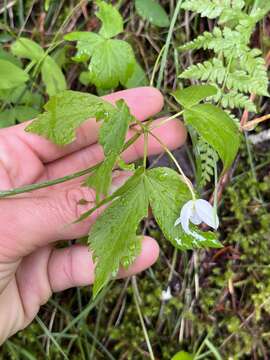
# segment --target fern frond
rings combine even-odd
[[[209,32],[205,31],[202,35],[198,36],[195,40],[189,42],[179,47],[179,50],[183,51],[201,49],[205,49],[203,50],[209,49],[213,49],[217,47],[217,43],[222,40],[222,32],[220,28],[219,27],[215,27],[212,32]]]
[[[218,156],[215,150],[206,142],[200,138],[198,142],[198,149],[200,156],[201,164],[201,168],[202,172],[201,173],[200,186],[203,187],[209,182],[211,181],[211,178],[214,174],[214,168],[215,168],[218,161]]]
[[[241,70],[237,70],[229,73],[226,79],[225,84],[227,88],[227,89],[234,90],[245,93],[255,94],[265,96],[263,95],[268,96],[268,94],[265,87],[265,81],[259,77],[255,76],[257,74],[250,75],[245,72],[246,71]]]
[[[240,68],[248,73],[252,78],[256,79],[259,83],[258,88],[257,88],[255,93],[259,95],[263,95],[268,96],[268,77],[266,65],[265,61],[262,57],[261,55],[261,51],[258,49],[252,49],[251,51],[245,52],[240,56],[239,63]]]
[[[220,103],[223,108],[228,109],[226,108],[233,109],[242,108],[247,110],[250,112],[256,112],[256,107],[254,103],[250,100],[248,96],[233,90],[227,93],[223,92],[220,88],[218,92],[218,93],[210,99],[216,103]]]
[[[234,57],[240,56],[244,51],[248,51],[248,47],[244,38],[242,34],[236,31],[226,27],[222,30],[218,27],[215,27],[212,32],[205,32],[194,40],[185,44],[185,45],[178,47],[182,51],[200,49],[208,50],[212,50],[218,54],[222,53],[225,57],[229,59],[233,56]]]
[[[222,61],[216,58],[194,65],[192,65],[186,69],[183,73],[181,73],[179,77],[185,79],[191,79],[205,81],[209,81],[215,83],[221,84],[224,82],[226,75],[227,70],[224,66]]]
[[[224,11],[228,9],[240,10],[245,6],[245,2],[242,0],[186,0],[182,5],[183,9],[192,11],[198,13],[203,17],[206,17],[210,19],[218,18],[222,13]]]

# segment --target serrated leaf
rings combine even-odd
[[[215,86],[209,85],[194,85],[183,89],[179,89],[173,92],[172,95],[179,104],[185,108],[189,108],[197,104],[204,99],[217,93],[217,89]]]
[[[135,6],[138,13],[142,18],[159,27],[168,27],[170,23],[169,18],[167,14],[163,8],[157,1],[153,0],[135,0]]]
[[[0,88],[1,90],[5,90],[13,88],[21,85],[25,83],[29,78],[28,74],[17,66],[15,65],[11,62],[4,60],[0,59],[0,77],[1,81],[0,84]]]
[[[26,131],[32,132],[45,137],[58,145],[65,145],[75,140],[75,129],[81,125],[82,123],[90,118],[102,118],[112,111],[114,112],[115,108],[107,102],[93,95],[85,93],[68,90],[66,90],[51,98],[44,107],[45,112],[39,115],[37,119],[32,122],[26,129]]]
[[[87,178],[84,184],[89,187],[95,189],[96,193],[96,202],[98,203],[100,199],[100,194],[107,195],[109,189],[111,185],[112,179],[112,171],[115,164],[117,158],[117,154],[113,153],[112,154],[105,158],[105,159],[99,167],[98,167],[96,171]]]
[[[127,132],[129,125],[134,119],[134,118],[130,113],[129,109],[124,100],[121,99],[116,102],[116,110],[111,117],[104,121],[101,127],[99,134],[99,143],[103,146],[104,152],[106,156],[110,155],[112,153],[120,154],[122,150],[125,140]]]
[[[223,162],[224,167],[224,171],[230,167],[236,156],[240,143],[240,134],[237,126],[235,123],[227,113],[221,109],[211,104],[202,104],[193,106],[191,109],[186,109],[184,112],[184,118],[186,123],[194,128],[206,142],[210,144],[217,152]]]
[[[130,253],[133,260],[134,256],[133,248],[137,249],[136,242],[138,239],[136,236],[136,232],[139,222],[147,215],[148,207],[148,202],[142,177],[140,177],[135,186],[131,188],[120,197],[114,200],[110,206],[106,209],[93,226],[89,234],[89,242],[90,248],[93,252],[94,259],[96,263],[95,276],[95,281],[93,291],[95,297],[99,292],[117,272],[121,263],[130,263]]]
[[[96,1],[98,5],[99,9],[99,10],[96,14],[97,17],[101,20],[102,24],[99,34],[108,39],[113,37],[117,35],[122,32],[123,32],[123,21],[122,17],[116,7],[103,1]]]
[[[128,106],[125,103],[123,99],[116,102],[116,108],[115,112],[111,112],[111,116],[103,121],[99,133],[99,143],[103,146],[105,157],[105,159],[95,172],[86,180],[86,184],[96,190],[97,198],[98,200],[101,194],[106,195],[111,185],[112,175],[112,171],[117,160],[123,148],[129,125],[134,118],[130,113]]]
[[[221,245],[217,239],[215,234],[211,232],[203,232],[192,226],[189,226],[206,240],[198,241],[191,236],[185,233],[180,225],[176,226],[174,225],[176,220],[179,216],[182,206],[191,199],[191,195],[187,186],[183,181],[178,173],[169,168],[155,168],[147,171],[145,179],[146,187],[150,203],[154,216],[164,235],[176,248],[183,250],[198,248],[212,247],[217,248],[221,247]]]
[[[133,51],[131,46],[126,42],[121,40],[113,39],[108,39],[110,40],[105,40],[97,45],[92,55],[89,66],[90,76],[91,81],[96,87],[105,89],[109,89],[117,87],[120,82],[123,86],[132,74],[134,70],[135,64],[135,59]]]

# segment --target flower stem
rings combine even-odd
[[[195,202],[196,198],[196,196],[192,185],[189,179],[187,178],[178,162],[172,153],[168,148],[154,133],[149,130],[149,133],[159,142],[162,147],[166,152],[172,160],[176,166],[178,170],[182,176],[184,181],[189,189],[192,196],[192,198]]]
[[[8,190],[0,191],[0,198],[3,198],[30,192],[36,190],[44,188],[69,181],[79,177],[81,177],[90,173],[96,169],[98,168],[98,167],[102,162],[99,163],[89,168],[88,168],[72,174],[59,178],[42,182],[40,183],[28,185],[18,188]],[[137,131],[137,133],[131,138],[126,142],[123,148],[123,152],[125,150],[135,142],[140,136],[143,132],[142,129],[141,131]]]

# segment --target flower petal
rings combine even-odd
[[[214,213],[214,209],[211,204],[207,201],[203,199],[199,199],[195,201],[195,205],[196,213],[201,220],[203,222],[209,226],[215,229],[217,229],[219,225],[219,221],[218,216]]]
[[[196,212],[195,208],[190,218],[190,222],[191,222],[196,225],[199,225],[202,221]]]
[[[192,215],[193,210],[194,206],[194,202],[193,200],[189,200],[182,208],[180,214],[180,219],[183,230],[188,234],[190,233],[189,224],[190,218]]]

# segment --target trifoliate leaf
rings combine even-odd
[[[65,36],[65,40],[72,41],[77,40],[77,46],[78,51],[73,59],[79,62],[86,62],[90,57],[89,70],[89,74],[87,74],[88,82],[92,83],[97,87],[101,89],[109,89],[117,87],[120,83],[125,86],[126,83],[133,74],[136,63],[134,53],[131,46],[125,41],[114,39],[105,39],[101,36],[93,33],[83,32],[74,32]]]
[[[66,90],[52,97],[44,107],[45,112],[39,115],[37,119],[32,122],[27,128],[26,131],[32,132],[45,137],[58,145],[65,145],[75,140],[75,129],[81,125],[82,123],[90,118],[105,118],[111,111],[114,113],[115,109],[112,105],[97,97],[90,94]]]
[[[185,108],[189,108],[197,104],[204,99],[210,96],[216,95],[217,91],[218,91],[216,87],[211,85],[194,85],[183,89],[179,89],[173,92],[172,95],[178,103],[184,107]]]
[[[181,225],[175,226],[175,222],[179,215],[181,209],[186,202],[191,199],[191,195],[187,186],[183,181],[178,173],[169,168],[154,168],[146,172],[145,181],[147,191],[150,203],[154,216],[164,235],[176,248],[183,250],[198,248],[212,247],[216,248],[221,247],[221,245],[216,238],[215,234],[211,232],[202,232],[197,227],[191,226],[189,227],[205,239],[203,240],[198,240],[183,231]]]
[[[89,66],[90,76],[91,82],[99,88],[108,89],[117,87],[120,84],[124,85],[128,79],[132,74],[134,70],[135,64],[135,59],[133,51],[131,46],[126,42],[121,40],[113,39],[108,39],[110,40],[105,40],[96,46],[91,58]]]
[[[167,27],[171,24],[170,23],[167,13],[165,11],[157,1],[153,0],[136,0],[135,2],[135,6],[138,13],[142,18],[159,27]]]
[[[217,152],[223,162],[224,167],[224,171],[230,167],[236,156],[240,143],[240,139],[238,127],[228,114],[221,109],[211,104],[201,104],[193,106],[191,109],[186,109],[184,112],[184,118],[186,123],[194,128],[206,142],[210,144]]]
[[[111,205],[106,209],[93,226],[89,234],[89,242],[90,248],[93,252],[94,259],[96,263],[95,276],[95,281],[93,291],[95,297],[103,287],[107,284],[110,279],[117,274],[120,264],[126,264],[131,262],[134,258],[134,249],[138,248],[136,243],[138,239],[136,236],[136,232],[139,222],[147,215],[148,207],[148,202],[144,184],[141,176],[135,187],[131,188],[121,196],[113,201]]]
[[[28,74],[17,66],[15,65],[11,62],[4,60],[0,60],[0,88],[1,90],[5,90],[13,88],[21,85],[25,83],[29,78]]]
[[[96,1],[98,5],[99,9],[99,10],[96,14],[97,17],[101,20],[102,24],[99,34],[107,39],[115,36],[122,32],[123,32],[123,21],[122,17],[119,12],[114,6],[103,1]]]

